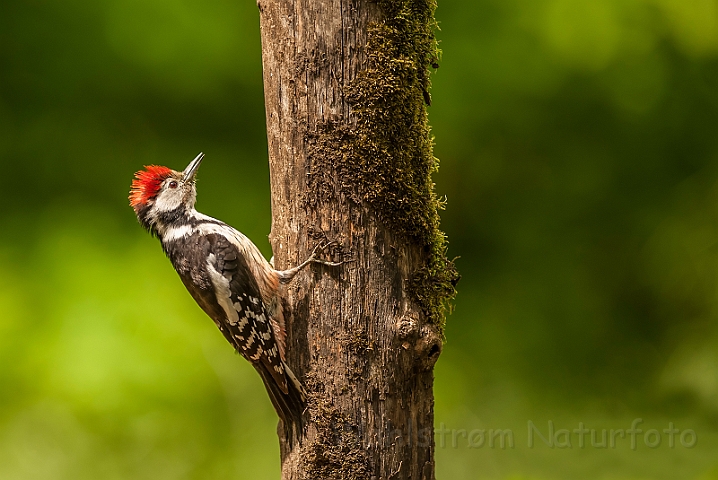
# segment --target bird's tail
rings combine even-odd
[[[274,407],[282,422],[287,437],[292,444],[298,438],[304,427],[303,414],[306,407],[306,393],[300,382],[288,366],[282,361],[284,367],[287,379],[287,393],[284,392],[270,373],[263,364],[255,364],[265,385],[267,392]]]

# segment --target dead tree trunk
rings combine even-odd
[[[433,0],[259,0],[271,182],[273,222],[270,237],[278,269],[298,264],[321,240],[337,241],[326,253],[327,259],[354,261],[337,268],[314,266],[288,287],[288,362],[309,391],[305,430],[299,442],[290,446],[280,429],[283,479],[434,479],[433,402],[433,367],[441,351],[444,305],[453,295],[458,275],[445,256],[445,241],[438,225],[438,202],[429,176],[436,166],[426,114],[430,67],[437,64]]]

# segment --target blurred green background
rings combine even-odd
[[[436,374],[436,424],[448,431],[437,445],[437,474],[441,479],[718,479],[718,0],[446,0],[438,8],[443,59],[435,76],[430,115],[442,168],[435,178],[438,193],[449,198],[442,220],[463,277]],[[0,479],[266,479],[279,477],[276,419],[256,374],[229,347],[185,291],[157,244],[137,225],[126,199],[133,172],[150,162],[181,168],[200,150],[208,154],[200,179],[199,209],[241,228],[269,255],[270,208],[257,6],[254,1],[126,0],[2,0],[0,16]],[[635,451],[619,437],[614,448],[580,447],[573,429],[618,430],[639,418],[642,430],[657,429],[663,443],[652,449],[639,434]],[[569,430],[571,448],[551,448],[535,437],[533,449],[527,445],[529,420],[547,437],[549,425]],[[514,446],[477,445],[479,430],[512,430]],[[690,448],[660,432],[671,423],[682,432],[693,429],[697,443]]]

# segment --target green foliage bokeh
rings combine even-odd
[[[449,198],[441,220],[463,278],[446,332],[447,343],[436,369],[436,423],[449,431],[437,445],[437,473],[444,479],[718,479],[718,82],[718,3],[714,0],[457,0],[439,2],[441,65],[434,75],[430,116],[441,168],[435,178],[438,194]],[[279,478],[275,415],[251,366],[235,355],[185,291],[155,241],[138,227],[126,199],[133,172],[148,163],[181,168],[200,150],[208,155],[200,175],[198,208],[243,230],[269,257],[270,216],[258,16],[255,2],[102,0],[94,2],[5,0],[0,8],[0,426],[0,479],[180,479]],[[623,440],[615,448],[579,447],[575,434],[570,449],[526,444],[529,420],[546,436],[549,420],[559,429],[627,429],[637,417],[643,429],[694,429],[697,445],[647,447],[641,435],[635,451]],[[515,446],[470,445],[471,431],[512,430]]]

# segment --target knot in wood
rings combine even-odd
[[[397,322],[398,336],[405,343],[413,337],[417,337],[419,332],[419,327],[420,319],[418,313],[414,312],[408,312]]]
[[[419,367],[424,370],[431,370],[434,366],[440,355],[443,349],[443,342],[441,337],[433,326],[428,324],[423,326],[419,340],[416,345],[416,360]]]
[[[432,369],[443,349],[443,344],[442,339],[435,327],[429,324],[421,325],[421,320],[419,314],[415,312],[407,312],[397,323],[397,337],[403,350],[410,352],[413,356],[413,361],[420,370],[428,370]]]

